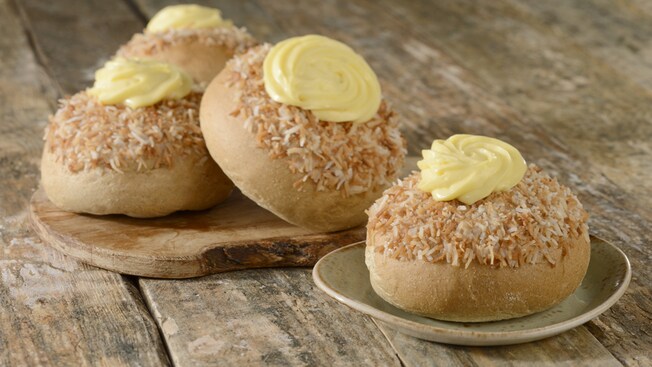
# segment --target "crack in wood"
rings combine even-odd
[[[143,11],[138,4],[138,3],[133,0],[123,0],[127,6],[140,21],[141,21],[144,26],[149,22],[149,18]]]
[[[55,77],[53,72],[49,65],[47,57],[40,46],[37,40],[37,37],[33,29],[28,17],[19,0],[7,0],[9,5],[11,6],[18,15],[29,45],[33,53],[38,64],[48,77],[50,81],[57,89],[58,99],[65,95],[62,87]],[[51,101],[50,104],[53,111],[56,107],[56,101]]]

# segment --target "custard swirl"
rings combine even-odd
[[[117,58],[107,62],[104,67],[95,72],[95,83],[88,93],[97,97],[102,104],[107,105],[123,104],[132,108],[136,108],[153,105],[165,99],[180,99],[190,93],[192,86],[192,80],[185,72],[173,65],[152,60],[144,60]]]
[[[457,199],[466,204],[472,204],[479,200],[484,198],[495,192],[508,190],[520,182],[526,170],[526,163],[517,149],[511,145],[497,139],[474,135],[459,134],[452,136],[446,140],[435,140],[430,150],[422,150],[423,160],[418,162],[418,166],[421,170],[421,178],[417,186],[420,190],[431,193],[434,199],[438,201],[446,201]]]
[[[303,108],[312,111],[317,118],[324,121],[361,123],[369,121],[377,112],[381,102],[381,92],[378,80],[374,72],[364,59],[345,44],[323,36],[315,35],[291,38],[273,46],[263,62],[265,90],[274,101]]]
[[[230,21],[222,19],[220,9],[213,8],[190,4],[191,5],[178,5],[168,6],[159,11],[149,22],[146,28],[146,32],[150,33],[163,32],[173,29],[191,29],[208,28],[227,27],[233,25]]]

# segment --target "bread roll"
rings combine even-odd
[[[43,187],[49,199],[58,207],[67,211],[95,214],[124,214],[135,217],[152,217],[161,216],[180,210],[199,210],[211,207],[224,200],[234,188],[232,183],[209,156],[198,127],[198,110],[201,93],[192,93],[180,100],[166,100],[153,106],[131,109],[122,105],[105,106],[84,91],[63,101],[59,110],[52,116],[47,130],[41,168]]]
[[[366,124],[320,122],[308,111],[274,102],[267,95],[262,85],[262,62],[270,47],[266,45],[253,48],[243,55],[235,57],[207,88],[201,104],[201,126],[210,154],[241,191],[255,202],[288,222],[307,228],[322,231],[335,231],[358,226],[366,221],[365,210],[395,178],[403,162],[405,153],[404,142],[400,135],[394,114],[384,103],[374,119]]]
[[[416,189],[419,173],[415,173],[390,189],[370,208],[366,252],[366,263],[369,270],[372,287],[380,297],[397,307],[413,313],[441,320],[468,322],[490,321],[520,317],[548,309],[565,299],[579,286],[588,268],[590,249],[587,221],[588,216],[575,196],[566,188],[534,166],[530,166],[521,182],[508,191],[495,193],[471,205],[465,205],[456,200],[444,202],[435,201],[430,194]]]
[[[193,29],[173,29],[163,32],[151,33],[147,32],[135,34],[130,41],[118,50],[117,55],[123,57],[152,59],[176,65],[183,69],[199,84],[205,86],[224,68],[225,64],[234,54],[242,52],[257,43],[253,37],[243,28],[228,26],[229,27]]]

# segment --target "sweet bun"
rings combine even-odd
[[[198,111],[201,94],[192,93],[180,100],[166,100],[152,106],[133,109],[128,108],[123,105],[104,106],[85,91],[62,101],[60,108],[50,121],[46,134],[41,167],[43,187],[49,199],[57,206],[66,211],[95,214],[123,214],[134,217],[152,217],[161,216],[180,210],[200,210],[209,208],[224,200],[233,189],[233,184],[209,156],[198,126]]]
[[[306,185],[303,191],[295,190],[295,183],[301,180],[303,175],[289,171],[287,160],[270,158],[269,153],[259,147],[252,134],[243,127],[243,121],[228,115],[233,107],[236,89],[222,89],[221,84],[229,74],[223,72],[207,90],[201,112],[201,120],[214,122],[202,124],[202,130],[212,156],[243,193],[262,207],[267,209],[289,222],[308,228],[329,231],[355,226],[366,220],[365,210],[382,192],[384,188],[345,198],[337,191],[316,191],[315,185]]]
[[[118,57],[152,59],[173,64],[185,70],[197,83],[205,86],[222,70],[225,64],[234,54],[242,52],[257,43],[253,37],[243,28],[235,27],[229,22],[219,27],[199,28],[180,28],[158,29],[151,31],[146,30],[133,36],[131,40],[120,48],[117,53]]]
[[[570,191],[531,164],[521,182],[508,191],[497,192],[469,206],[455,200],[442,202],[434,200],[431,195],[416,188],[420,173],[416,172],[388,190],[369,210],[366,256],[372,287],[379,296],[393,305],[409,312],[437,319],[462,322],[475,322],[499,320],[524,316],[550,308],[569,296],[580,284],[586,272],[590,256],[590,247],[587,222],[588,216],[577,199]]]
[[[403,162],[405,150],[393,112],[384,103],[375,118],[367,124],[337,123],[317,121],[310,111],[272,101],[262,86],[262,62],[270,47],[265,45],[250,49],[246,54],[234,57],[208,87],[202,100],[200,120],[202,131],[210,154],[241,191],[255,202],[288,222],[307,228],[322,231],[334,231],[354,227],[366,222],[365,210],[395,178]]]

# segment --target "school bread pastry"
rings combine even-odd
[[[365,210],[396,177],[404,161],[405,147],[399,129],[396,115],[383,99],[376,75],[363,58],[343,43],[318,35],[289,38],[274,46],[267,44],[252,48],[244,54],[234,57],[208,87],[201,104],[201,128],[211,155],[244,194],[263,207],[289,222],[307,228],[324,231],[340,230],[363,224],[366,219]]]
[[[488,321],[519,317],[544,310],[562,301],[578,287],[587,270],[590,254],[589,234],[587,225],[588,215],[574,194],[535,165],[527,166],[515,147],[496,139],[470,135],[455,135],[446,140],[435,140],[430,150],[423,150],[423,160],[418,163],[420,169],[386,191],[369,210],[367,233],[366,262],[373,288],[379,296],[395,306],[410,312],[437,319],[467,322]]]
[[[129,58],[147,58],[175,64],[187,72],[196,82],[205,87],[223,68],[227,60],[237,53],[241,52],[257,43],[244,28],[238,28],[229,20],[222,19],[221,13],[218,9],[194,5],[174,5],[163,8],[151,19],[143,33],[135,34],[130,41],[119,49],[117,55]]]
[[[41,164],[42,184],[50,200],[61,209],[74,212],[97,214],[124,214],[135,217],[149,217],[162,216],[178,210],[200,210],[213,206],[226,198],[234,186],[208,154],[199,126],[199,106],[202,94],[194,91],[191,78],[175,66],[155,61],[138,61],[118,58],[109,62],[97,72],[94,87],[62,100],[59,109],[50,119],[45,136],[45,145]]]

